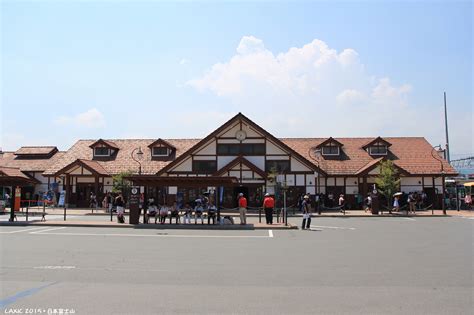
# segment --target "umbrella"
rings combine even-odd
[[[403,195],[403,193],[402,192],[398,192],[393,195],[394,197]]]

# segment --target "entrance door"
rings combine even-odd
[[[99,204],[100,205],[102,194],[95,192],[95,183],[77,183],[76,189],[76,193],[77,201],[76,206],[82,208],[89,208],[90,204],[90,195],[92,191],[96,193],[97,200]],[[102,191],[102,184],[99,183],[98,188],[99,192]]]

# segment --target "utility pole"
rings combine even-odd
[[[444,92],[444,104],[445,120],[445,124],[446,142],[446,157],[448,161],[449,164],[450,162],[450,156],[449,143],[448,128],[447,111],[446,96],[446,92]]]

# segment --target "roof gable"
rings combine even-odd
[[[367,149],[367,148],[376,144],[382,144],[388,146],[386,147],[390,147],[392,144],[379,136],[379,137],[376,138],[367,143],[363,146],[362,147],[363,149]]]
[[[326,146],[330,144],[335,144],[340,147],[342,147],[344,144],[331,137],[329,138],[318,145],[314,147],[318,149],[324,146]]]
[[[264,171],[260,169],[254,164],[249,161],[245,158],[241,156],[239,156],[230,162],[222,168],[216,172],[213,176],[221,176],[227,172],[231,170],[236,166],[240,164],[247,166],[248,168],[259,175],[266,180],[267,176],[267,175]]]
[[[148,145],[149,148],[157,147],[158,146],[162,146],[167,147],[173,150],[177,150],[176,149],[173,145],[166,141],[160,138]]]
[[[83,167],[92,173],[96,175],[107,176],[109,176],[109,174],[102,166],[99,162],[90,160],[81,159],[77,159],[56,172],[55,175],[57,176],[61,175],[65,173],[76,166],[81,166]]]
[[[317,170],[322,173],[324,173],[322,170],[307,159],[304,156],[297,152],[279,139],[275,137],[241,113],[239,113],[233,117],[226,122],[192,147],[188,151],[166,166],[156,174],[160,175],[168,171],[188,157],[192,154],[202,146],[207,145],[210,140],[214,139],[217,135],[221,134],[227,130],[228,128],[232,128],[239,119],[243,123],[249,125],[252,129],[261,134],[275,144],[287,151],[292,153],[296,159],[300,160],[304,164],[313,170]]]
[[[102,139],[100,139],[96,141],[89,146],[90,148],[94,148],[98,146],[104,146],[109,147],[109,148],[118,150],[119,148],[115,143],[111,141],[107,141]]]

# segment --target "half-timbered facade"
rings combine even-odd
[[[356,194],[364,195],[373,189],[381,160],[392,159],[401,177],[401,191],[425,191],[436,207],[442,192],[442,177],[455,175],[456,171],[440,156],[423,137],[326,138],[277,138],[244,115],[239,113],[203,139],[117,139],[79,140],[65,153],[57,154],[57,158],[40,174],[51,184],[55,183],[65,190],[69,206],[87,206],[90,192],[96,193],[99,198],[112,189],[114,175],[125,172],[132,174],[144,192],[155,197],[160,203],[176,200],[181,202],[192,201],[205,191],[218,192],[220,201],[225,207],[235,207],[237,194],[241,192],[247,196],[250,206],[260,205],[264,192],[277,193],[283,187],[287,188],[288,206],[294,205],[301,194],[345,194],[348,201],[353,205]],[[138,151],[144,153],[139,161],[134,154]]]

